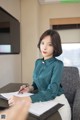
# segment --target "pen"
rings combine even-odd
[[[22,93],[20,94],[22,94],[24,93],[20,91],[22,91],[26,88],[24,88],[18,91],[18,94]]]

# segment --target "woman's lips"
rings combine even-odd
[[[43,54],[46,54],[48,52],[44,52],[43,50]]]

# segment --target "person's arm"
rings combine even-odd
[[[39,91],[39,92],[35,94],[30,96],[32,100],[32,102],[45,101],[47,101],[55,98],[58,94],[59,89],[61,81],[62,74],[63,68],[63,64],[64,63],[60,62],[56,64],[54,68],[52,78],[51,76],[51,81],[46,90]]]
[[[30,105],[30,101],[29,100],[25,101],[26,100],[22,101],[16,102],[18,103],[8,109],[4,110],[5,111],[0,111],[0,120],[2,120],[4,118],[6,120],[26,120],[27,116],[28,118],[28,113]]]

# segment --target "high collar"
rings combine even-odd
[[[56,59],[57,58],[54,57],[44,60],[44,58],[42,58],[42,63],[47,65],[55,61]]]

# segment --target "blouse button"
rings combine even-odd
[[[43,64],[46,62],[42,61]]]

